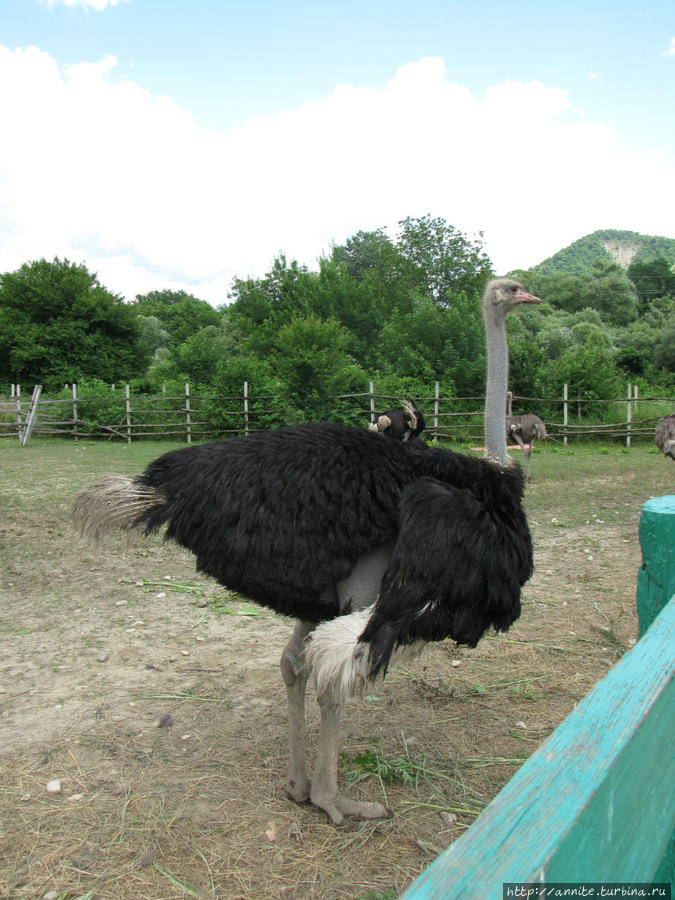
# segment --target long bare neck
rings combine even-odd
[[[508,349],[503,319],[497,319],[487,313],[485,317],[487,345],[487,378],[485,412],[485,437],[487,458],[503,466],[507,465],[507,458],[505,423],[505,409],[508,375]]]

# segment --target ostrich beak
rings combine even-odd
[[[538,304],[542,302],[540,298],[527,292],[523,290],[519,290],[514,296],[514,298],[517,302],[522,303]]]

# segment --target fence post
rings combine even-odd
[[[72,408],[73,432],[74,440],[78,441],[78,419],[77,396],[77,387],[76,383],[72,383],[71,387],[72,389]]]
[[[435,383],[434,408],[434,439],[438,441],[439,423],[439,408],[440,388],[440,384],[437,380]]]
[[[374,387],[374,383],[371,379],[369,382],[369,396],[370,418],[370,424],[375,424],[375,406]]]
[[[637,587],[637,604],[640,638],[644,634],[654,619],[675,594],[675,494],[648,499],[643,505],[639,526],[639,537],[642,553],[642,565],[638,572]]]
[[[630,449],[631,443],[631,435],[632,413],[632,386],[629,382],[627,390],[627,414],[626,423],[627,427],[626,436],[626,447]]]
[[[191,444],[191,426],[190,403],[190,393],[189,382],[185,382],[185,395],[186,427],[186,440],[187,444]]]
[[[17,422],[17,433],[19,441],[21,441],[22,427],[21,393],[20,385],[18,383],[16,386],[15,398],[16,396]]]
[[[20,445],[24,446],[28,443],[37,419],[38,409],[42,385],[35,385],[31,399],[31,403],[23,430],[19,432],[19,437]]]
[[[563,418],[564,434],[563,443],[566,447],[568,443],[567,427],[568,425],[568,385],[569,384],[565,383],[563,389]]]
[[[129,383],[125,383],[125,407],[126,427],[127,443],[131,443],[131,411],[130,388]]]
[[[247,437],[249,433],[249,409],[248,386],[248,382],[244,380],[243,389],[244,419],[244,423],[245,427],[244,432]]]

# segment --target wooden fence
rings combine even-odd
[[[460,839],[450,846],[404,894],[402,900],[447,900],[557,897],[642,896],[670,898],[670,887],[675,877],[675,685],[673,678],[675,619],[675,495],[649,501],[643,509],[640,534],[644,562],[638,583],[638,607],[641,638],[530,758]],[[622,893],[622,886],[652,884],[658,893]],[[582,884],[595,885],[583,892]]]
[[[285,423],[284,398],[251,394],[245,381],[240,395],[224,397],[193,395],[187,383],[180,395],[132,395],[128,384],[111,390],[107,397],[82,395],[75,384],[67,388],[67,396],[50,397],[43,394],[32,404],[18,386],[13,384],[10,395],[0,399],[0,437],[15,437],[25,444],[30,435],[119,439],[128,441],[151,438],[183,440],[187,442],[226,435],[242,434]],[[637,385],[628,385],[625,397],[607,401],[570,397],[565,384],[561,399],[514,397],[514,408],[518,413],[548,407],[550,415],[543,415],[550,436],[563,444],[589,436],[623,440],[628,447],[636,437],[652,439],[655,422],[675,407],[675,398],[639,398]],[[415,398],[426,419],[428,438],[481,444],[483,440],[483,397],[444,398],[437,382],[432,396]],[[353,423],[373,421],[376,413],[398,405],[401,398],[376,393],[371,381],[366,392],[333,397],[335,417],[339,421],[347,411]],[[610,407],[618,421],[592,425],[581,419],[588,403],[597,409]],[[646,409],[648,403],[650,413],[659,408],[659,414],[640,418],[640,408]],[[214,424],[214,415],[209,415],[217,407],[220,424]]]

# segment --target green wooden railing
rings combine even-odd
[[[675,872],[675,685],[672,678],[675,655],[675,496],[652,499],[643,508],[640,530],[643,562],[638,581],[638,608],[641,638],[522,767],[462,837],[449,847],[407,890],[402,900],[490,900],[503,897],[504,884],[599,884],[672,883]]]

